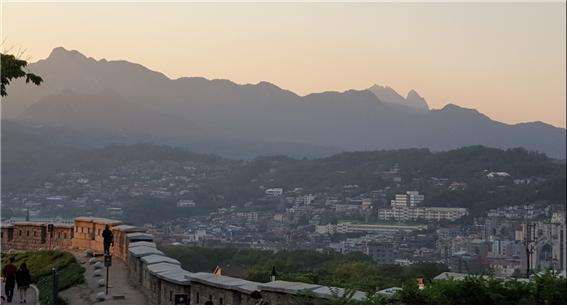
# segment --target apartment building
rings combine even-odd
[[[400,194],[396,195],[394,200],[391,200],[391,207],[386,209],[379,209],[378,213],[379,219],[384,220],[404,221],[419,220],[447,220],[454,221],[468,214],[467,210],[464,208],[440,207],[420,207],[419,204],[424,201],[424,196],[419,194],[417,191],[407,191],[406,194]]]

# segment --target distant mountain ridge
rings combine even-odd
[[[45,83],[38,87],[16,82],[8,87],[9,95],[2,104],[2,116],[32,127],[55,128],[89,140],[96,135],[97,140],[125,140],[190,146],[207,142],[212,150],[222,144],[246,144],[252,155],[279,154],[287,148],[301,148],[299,156],[314,152],[328,154],[344,150],[368,150],[425,147],[435,150],[446,150],[469,145],[482,145],[501,148],[521,147],[542,152],[557,158],[565,158],[565,129],[538,122],[510,125],[492,120],[478,111],[450,104],[439,110],[429,110],[426,100],[413,90],[403,97],[389,87],[374,86],[367,90],[331,91],[300,96],[268,82],[240,85],[228,80],[210,80],[198,77],[169,78],[163,74],[126,61],[97,60],[60,47],[54,49],[48,58],[31,64],[29,69],[45,78]]]

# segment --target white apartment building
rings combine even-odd
[[[179,200],[177,203],[177,207],[180,208],[191,208],[196,207],[196,202],[195,204],[194,200],[184,199],[183,200]]]
[[[359,232],[372,233],[392,232],[405,231],[410,231],[423,230],[428,228],[424,225],[400,225],[378,224],[355,224],[348,222],[343,223],[335,224],[320,225],[316,226],[316,232],[320,234],[351,233]]]
[[[269,188],[265,190],[265,195],[267,196],[274,197],[278,197],[282,195],[283,193],[283,188]]]
[[[378,213],[379,219],[384,220],[406,221],[415,220],[449,220],[454,221],[468,214],[468,211],[464,208],[434,207],[417,207],[424,200],[424,196],[419,194],[417,191],[407,191],[406,194],[400,194],[396,195],[394,200],[391,201],[391,208],[387,209],[379,209]]]
[[[418,191],[407,191],[406,194],[398,194],[396,195],[394,200],[391,200],[391,205],[394,206],[399,206],[403,207],[408,206],[414,207],[416,206],[423,201],[424,201],[424,195],[420,195]]]

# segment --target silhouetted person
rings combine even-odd
[[[110,247],[111,245],[114,246],[113,239],[113,234],[109,227],[109,225],[106,225],[104,230],[102,233],[104,250],[104,254],[106,255],[110,255]]]
[[[12,301],[14,290],[16,283],[16,277],[17,269],[16,265],[12,264],[16,261],[14,257],[10,257],[9,262],[3,269],[2,274],[4,278],[5,288],[5,294],[7,298],[7,302],[11,304]]]
[[[31,276],[26,264],[25,262],[21,264],[19,269],[16,274],[16,280],[20,297],[20,303],[26,303],[27,293],[27,291],[31,283]]]

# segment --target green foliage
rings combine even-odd
[[[545,274],[538,276],[527,282],[513,279],[509,280],[504,280],[489,276],[468,276],[461,280],[437,280],[427,285],[423,290],[419,290],[415,283],[406,284],[403,289],[391,298],[385,298],[378,296],[371,297],[366,303],[397,304],[442,305],[491,305],[495,304],[502,305],[522,304],[526,305],[543,304],[567,304],[567,288],[566,279],[552,272],[546,272]]]
[[[15,265],[18,266],[25,261],[31,274],[33,283],[37,285],[40,292],[40,303],[44,304],[51,303],[62,303],[60,298],[54,300],[50,297],[53,294],[52,269],[55,268],[58,274],[58,291],[64,290],[73,286],[84,282],[84,268],[78,263],[76,259],[70,252],[58,251],[43,251],[19,253],[12,255],[2,254],[2,267],[9,262],[9,258],[13,255],[16,259]]]
[[[160,248],[168,255],[178,259],[187,270],[194,271],[212,271],[218,264],[223,268],[223,272],[227,275],[239,277],[258,282],[268,282],[274,265],[278,275],[278,279],[340,287],[355,290],[373,292],[387,287],[398,286],[407,281],[413,281],[419,276],[430,279],[442,272],[447,271],[445,266],[434,263],[421,263],[405,267],[394,265],[378,265],[369,257],[361,253],[341,254],[333,252],[299,251],[283,251],[275,252],[251,249],[186,247],[180,246],[165,246]]]
[[[40,85],[43,80],[40,76],[34,74],[26,71],[27,61],[16,58],[14,55],[4,54],[0,54],[1,62],[0,67],[1,77],[0,96],[7,96],[6,86],[9,85],[12,79],[25,78],[26,82],[27,83],[31,82],[36,85]]]

